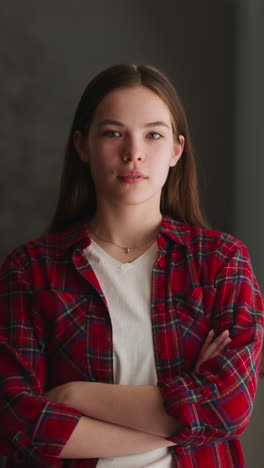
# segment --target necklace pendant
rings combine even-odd
[[[129,254],[129,253],[131,249],[129,248],[125,248],[124,250],[125,254]]]

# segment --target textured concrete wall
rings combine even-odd
[[[161,3],[155,0],[127,2],[120,0],[107,1],[97,0],[63,0],[39,2],[32,0],[18,1],[10,0],[1,4],[0,23],[0,58],[1,68],[0,81],[1,103],[0,136],[0,180],[1,198],[0,261],[11,248],[21,242],[39,235],[47,223],[54,206],[65,141],[77,101],[88,80],[101,69],[113,63],[122,62],[140,62],[154,64],[166,72],[176,84],[187,108],[195,144],[201,164],[201,178],[205,203],[210,221],[217,229],[232,231],[231,195],[233,134],[233,94],[235,19],[235,9],[232,1],[190,0],[185,1],[165,0]]]
[[[39,235],[47,223],[53,209],[56,196],[64,146],[77,100],[88,80],[104,67],[117,62],[133,62],[152,63],[168,73],[178,88],[188,112],[195,145],[200,161],[204,200],[210,222],[217,228],[232,232],[248,244],[258,277],[263,284],[264,251],[263,246],[264,222],[261,215],[263,195],[262,175],[264,170],[262,153],[263,65],[261,48],[264,40],[262,29],[263,0],[185,0],[141,1],[63,0],[39,2],[32,0],[10,0],[1,4],[0,23],[0,61],[1,65],[0,84],[1,109],[0,130],[0,202],[1,218],[0,227],[0,261],[11,248],[23,241]],[[262,443],[263,379],[260,384],[257,403],[251,423],[243,439],[248,468],[261,468],[263,462],[259,458]]]
[[[263,92],[264,74],[263,45],[264,41],[264,5],[263,0],[242,0],[240,4],[239,16],[239,51],[237,65],[236,131],[236,140],[234,158],[236,170],[234,174],[234,195],[233,199],[234,207],[233,227],[235,235],[243,240],[248,246],[252,259],[255,271],[262,290],[264,294],[264,218],[263,214],[264,188],[263,178],[264,170],[263,125],[264,91]],[[242,439],[248,468],[263,468],[263,426],[264,404],[264,378],[262,377],[259,383],[257,398],[250,424]]]
[[[264,172],[263,125],[264,91],[263,85],[264,81],[264,62],[263,55],[264,33],[264,2],[260,0],[242,0],[240,9],[239,48],[237,59],[237,68],[236,79],[237,83],[236,98],[236,138],[234,158],[235,169],[233,185],[234,189],[233,196],[234,211],[233,222],[234,234],[243,239],[249,247],[258,279],[264,293],[264,218],[263,214],[264,190],[263,176]]]

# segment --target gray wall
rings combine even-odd
[[[263,181],[264,165],[263,133],[264,79],[264,2],[260,0],[241,0],[239,14],[239,22],[240,26],[238,30],[239,44],[237,59],[236,81],[237,85],[236,89],[235,110],[236,136],[234,158],[235,169],[233,183],[233,230],[235,235],[241,238],[248,245],[253,260],[256,273],[263,290],[264,286],[264,248],[263,244],[264,234],[264,220],[262,204],[264,200],[264,185]]]
[[[0,121],[1,232],[0,259],[20,242],[38,235],[44,228],[52,212],[57,191],[59,173],[65,141],[77,101],[88,80],[96,73],[110,64],[125,61],[152,63],[168,73],[179,91],[188,112],[194,142],[201,164],[201,177],[203,196],[210,221],[216,228],[228,231],[232,229],[231,189],[232,173],[233,123],[234,59],[236,24],[235,7],[233,1],[191,0],[163,0],[162,5],[156,0],[125,2],[121,0],[106,1],[98,0],[53,1],[37,2],[33,0],[1,2],[0,31],[0,57],[1,67],[0,84],[2,117]]]
[[[51,216],[56,196],[64,146],[77,100],[88,80],[101,69],[116,62],[134,62],[151,63],[159,67],[169,75],[178,89],[186,108],[200,165],[200,177],[204,202],[209,220],[215,228],[233,233],[247,243],[259,281],[264,284],[263,268],[264,258],[263,238],[264,221],[260,214],[263,197],[262,178],[264,159],[262,155],[262,138],[263,66],[261,51],[264,38],[262,30],[263,14],[263,0],[168,0],[158,1],[88,0],[62,1],[10,0],[1,4],[0,25],[0,57],[1,67],[0,82],[1,104],[0,135],[0,191],[1,226],[0,259],[17,244],[40,234]],[[261,435],[264,400],[262,379],[259,388],[258,400],[251,424],[243,438],[248,467],[260,468],[264,465],[258,459],[261,449]]]
[[[264,170],[263,125],[264,91],[263,92],[264,72],[263,46],[264,42],[264,5],[263,0],[240,0],[238,41],[239,45],[237,65],[236,116],[235,168],[233,186],[234,191],[233,196],[234,209],[233,214],[233,222],[234,234],[245,242],[249,248],[257,277],[263,292],[264,290],[264,218],[263,213],[264,189],[263,178]],[[248,468],[263,468],[263,426],[264,404],[264,381],[263,376],[259,383],[257,398],[251,422],[242,439]]]

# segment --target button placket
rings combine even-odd
[[[212,392],[211,389],[207,388],[204,388],[206,389],[202,390],[202,395],[206,398],[210,398],[212,396]]]
[[[175,450],[177,454],[181,455],[182,454],[184,453],[184,448],[181,446],[177,446]]]
[[[157,240],[158,247],[161,249],[164,249],[166,245],[166,244],[165,240],[163,236],[160,236]]]
[[[166,264],[166,261],[164,257],[161,257],[158,262],[158,264],[160,268],[164,268]]]

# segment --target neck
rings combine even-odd
[[[131,205],[132,206],[126,206],[122,209],[115,209],[112,205],[111,209],[102,206],[98,208],[95,217],[91,220],[90,225],[91,230],[107,240],[123,246],[131,247],[152,238],[159,230],[162,219],[162,215],[159,210],[151,210],[146,213],[146,210],[140,209],[140,207]]]

